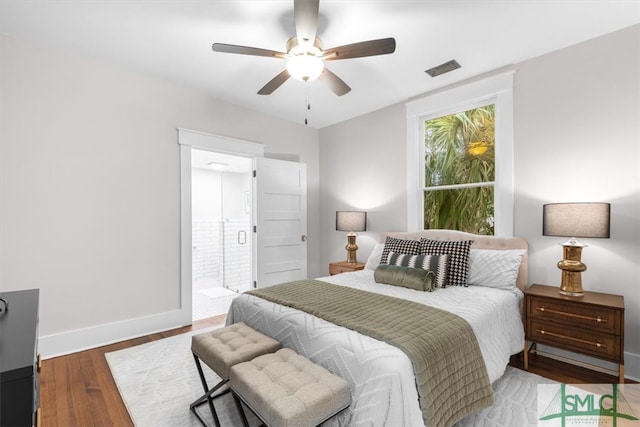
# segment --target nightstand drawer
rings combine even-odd
[[[580,297],[570,297],[560,294],[557,287],[535,284],[525,290],[525,345],[524,360],[525,370],[528,366],[528,356],[530,352],[545,352],[536,348],[538,343],[613,362],[618,364],[617,374],[620,383],[624,383],[624,296],[587,291]]]
[[[620,330],[620,311],[615,309],[565,301],[553,300],[534,296],[529,298],[528,314],[531,318],[542,320],[546,322],[555,322],[565,325],[565,329],[572,329],[576,327],[585,328],[596,331],[600,331],[613,334]]]
[[[356,271],[358,270],[350,267],[349,267],[333,265],[330,265],[330,275],[334,275],[343,273]]]
[[[360,263],[338,262],[330,263],[329,270],[330,275],[334,275],[349,272],[359,271],[364,269],[364,263]]]
[[[329,271],[330,275],[333,275],[340,274],[347,271],[352,271],[354,270],[343,268],[345,267],[334,265],[330,265]]]
[[[527,331],[527,339],[538,343],[561,347],[571,351],[577,352],[608,360],[615,362],[621,362],[621,344],[620,337],[612,334],[578,328],[573,328],[532,318],[528,320]]]

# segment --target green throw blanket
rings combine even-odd
[[[303,280],[255,290],[248,293],[269,301],[304,311],[317,317],[388,343],[404,351],[413,364],[424,423],[428,426],[449,426],[465,416],[493,404],[493,392],[482,356],[473,330],[465,320],[452,313],[410,301],[315,280]]]

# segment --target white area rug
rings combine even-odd
[[[189,404],[200,396],[203,392],[190,348],[192,335],[214,329],[214,327],[172,337],[111,353],[105,355],[116,383],[134,423],[137,427],[202,426],[189,409]],[[494,405],[457,423],[459,427],[484,426],[489,427],[536,426],[536,384],[553,383],[553,381],[515,368],[507,367],[505,374],[494,384],[495,396]],[[216,407],[222,426],[243,426],[231,396],[228,394],[216,400]],[[212,385],[218,382],[217,376],[203,364],[209,384]],[[212,425],[213,421],[207,405],[199,407],[199,412]],[[256,419],[251,417],[252,426],[257,424]]]

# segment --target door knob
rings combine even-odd
[[[305,235],[301,235],[301,241],[303,241],[303,242],[307,240],[307,236]]]

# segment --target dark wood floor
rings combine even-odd
[[[133,425],[110,372],[104,354],[110,352],[138,345],[194,330],[225,323],[225,315],[194,322],[193,326],[172,330],[47,360],[43,361],[40,377],[41,381],[41,390],[40,401],[42,426],[76,427],[107,426],[127,427]],[[540,356],[531,355],[529,365],[530,371],[562,383],[617,383],[617,377],[608,375]],[[511,358],[511,366],[522,368],[522,357],[517,355]]]
[[[528,371],[551,379],[558,382],[569,384],[607,384],[618,383],[618,377],[613,375],[600,372],[550,358],[535,354],[530,354],[529,359],[529,367]],[[523,362],[523,354],[511,356],[510,365],[520,369],[524,369]]]
[[[194,330],[225,323],[226,316],[222,315],[194,322],[191,326],[158,333],[43,361],[40,376],[40,415],[41,425],[45,427],[88,427],[95,426],[104,427],[108,426],[127,427],[133,425],[113,379],[104,355],[106,353],[138,345]]]

